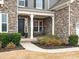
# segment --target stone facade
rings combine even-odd
[[[67,6],[66,8],[64,8],[55,12],[55,35],[58,35],[60,37],[64,37],[64,38],[68,37],[69,34],[68,33],[69,29],[68,31],[69,27],[69,21],[68,23],[69,19],[69,11],[67,10],[69,10]]]
[[[55,35],[58,35],[60,37],[65,37],[65,38],[69,36],[69,7],[69,6],[62,9],[55,11]],[[3,5],[0,5],[0,11],[4,13],[8,13],[8,32],[18,32],[18,21],[17,6],[17,0],[5,0]],[[79,0],[75,0],[74,2],[70,4],[70,34],[76,34],[76,23],[79,23]],[[46,34],[52,34],[52,18],[50,17],[46,17],[44,20],[44,29]],[[24,31],[25,33],[28,32],[30,37],[30,17],[27,17],[27,15],[25,15],[25,22]]]
[[[76,34],[76,23],[79,23],[79,0],[75,0],[70,6],[71,11],[69,12],[71,13],[70,16],[71,14],[70,20],[71,18],[70,23],[70,28],[71,34]]]
[[[46,34],[52,34],[52,18],[50,17],[48,17],[44,19],[44,25],[45,29],[44,29]]]
[[[7,13],[8,15],[8,32],[17,32],[18,25],[17,24],[17,16],[18,18],[17,13],[17,0],[4,0],[4,4],[2,5],[0,5],[0,11],[3,13]]]

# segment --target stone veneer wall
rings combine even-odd
[[[70,19],[71,17],[70,24],[70,28],[71,34],[76,34],[76,23],[79,23],[79,0],[76,0],[71,4],[70,9],[71,9],[70,14],[71,12],[71,16]]]
[[[52,34],[52,18],[50,17],[48,17],[44,19],[44,25],[45,29],[44,29],[46,34]]]
[[[23,22],[25,22],[24,27],[24,33],[27,33],[28,31],[28,17],[25,17],[25,21]]]
[[[68,33],[69,21],[69,10],[68,12],[69,8],[67,7],[64,8],[55,12],[55,35],[58,35],[60,37],[64,37],[64,38],[68,37]]]
[[[17,32],[18,25],[17,24],[17,16],[18,18],[17,13],[17,0],[4,0],[4,5],[2,7],[0,4],[0,11],[4,13],[8,13],[8,32]]]

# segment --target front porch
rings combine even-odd
[[[50,34],[54,35],[54,14],[49,12],[45,12],[41,11],[43,12],[38,11],[40,12],[35,11],[37,12],[29,11],[21,10],[19,11],[18,20],[18,32],[22,33],[22,35],[27,35],[28,38],[33,39],[35,38],[33,37],[36,37],[44,35]]]

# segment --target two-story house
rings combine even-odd
[[[1,0],[0,5],[0,32],[18,32],[22,34],[22,35],[26,35],[24,34],[28,33],[28,37],[32,39],[34,38],[32,37],[36,37],[36,36],[49,34],[56,35],[63,37],[65,37],[65,38],[72,34],[76,34],[79,35],[79,16],[78,18],[79,13],[78,11],[79,9],[78,4],[79,6],[79,1],[77,0]]]

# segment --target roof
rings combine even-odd
[[[57,3],[50,8],[53,8],[62,4],[71,0],[58,0],[60,1],[56,2]]]

